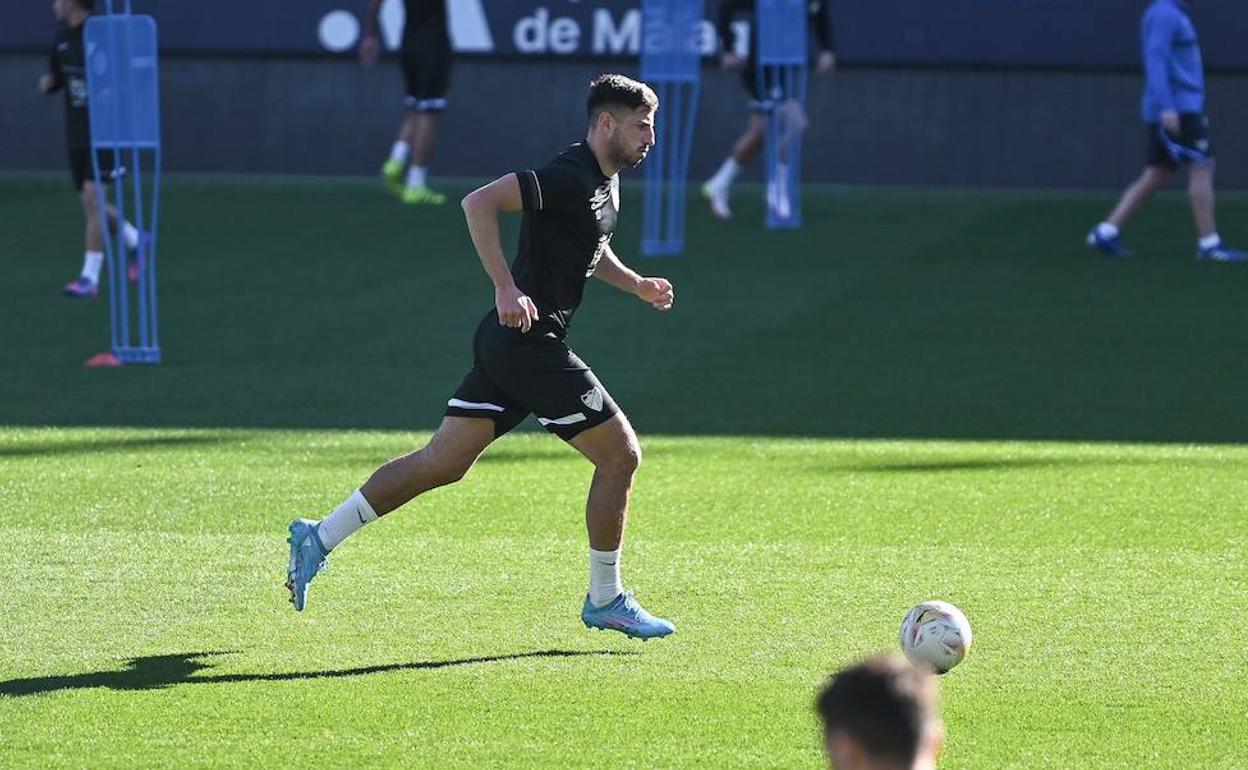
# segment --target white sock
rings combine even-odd
[[[318,525],[318,534],[326,550],[332,550],[354,532],[378,518],[371,505],[358,489]]]
[[[81,276],[88,279],[94,283],[99,283],[99,276],[104,257],[103,251],[91,251],[89,250],[84,252],[84,261]]]
[[[139,242],[139,231],[134,225],[127,221],[123,220],[122,227],[122,236],[128,249],[133,250],[138,248]]]
[[[414,188],[424,187],[426,184],[428,173],[427,167],[415,165],[409,167],[407,179],[407,187]]]
[[[396,141],[392,147],[389,158],[392,161],[396,161],[402,163],[406,162],[410,154],[410,145],[404,141]]]
[[[736,177],[741,172],[741,167],[731,155],[723,163],[718,171],[710,179],[707,184],[711,187],[725,189],[731,185]]]
[[[1215,233],[1199,239],[1198,243],[1201,249],[1213,249],[1221,244],[1220,236],[1215,232]]]
[[[602,607],[611,602],[623,592],[620,576],[620,569],[619,565],[621,549],[610,551],[600,551],[590,548],[589,552],[590,572],[589,601],[597,607]]]
[[[1102,222],[1097,227],[1096,231],[1098,236],[1107,240],[1118,237],[1120,231],[1118,227],[1108,222]]]

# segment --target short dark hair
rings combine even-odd
[[[95,8],[95,0],[73,0],[78,5],[84,10],[89,12],[93,12]]]
[[[587,101],[587,111],[591,120],[604,110],[612,108],[626,108],[631,111],[644,106],[654,109],[658,107],[658,98],[654,91],[646,84],[619,74],[602,74],[592,80],[589,85],[589,93]]]
[[[825,739],[841,732],[849,735],[871,758],[908,767],[918,756],[930,731],[936,728],[937,696],[932,672],[923,670],[896,656],[881,656],[866,660],[841,671],[830,680],[816,700],[816,709],[823,719]]]

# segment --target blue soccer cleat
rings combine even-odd
[[[582,619],[586,627],[602,630],[617,630],[632,638],[639,638],[643,640],[668,636],[675,631],[675,627],[670,621],[655,617],[642,608],[630,590],[618,595],[610,604],[596,608],[587,596],[582,609]]]
[[[290,593],[290,600],[296,611],[302,611],[306,604],[309,583],[322,570],[328,568],[327,551],[324,547],[317,532],[316,522],[305,519],[299,519],[292,522],[289,527],[291,552],[288,570],[288,578],[285,584]]]
[[[1248,262],[1248,252],[1232,248],[1220,243],[1218,245],[1208,248],[1200,248],[1197,253],[1197,260],[1202,261],[1208,261],[1224,263],[1235,263]]]
[[[1104,237],[1094,228],[1088,235],[1086,239],[1087,245],[1109,256],[1120,258],[1129,258],[1134,257],[1134,253],[1123,245],[1119,236],[1108,238]]]

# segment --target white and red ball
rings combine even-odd
[[[972,629],[964,613],[957,607],[947,602],[934,600],[920,603],[907,614],[900,627],[900,645],[906,656],[913,661],[926,664],[942,674],[950,670],[965,658],[972,644]]]

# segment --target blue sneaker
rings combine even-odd
[[[79,298],[91,298],[98,295],[99,287],[97,283],[84,276],[76,279],[65,285],[63,290],[64,296]]]
[[[309,583],[322,570],[328,568],[327,553],[317,533],[317,523],[306,519],[298,519],[289,524],[291,552],[286,586],[290,592],[290,599],[296,611],[302,611],[305,607]]]
[[[582,619],[586,627],[602,630],[619,630],[630,637],[644,640],[670,635],[675,631],[675,627],[670,621],[655,617],[642,608],[633,596],[632,591],[625,591],[610,603],[602,607],[595,607],[587,595],[582,610]]]
[[[1233,263],[1248,262],[1248,253],[1220,243],[1212,248],[1200,248],[1197,253],[1197,260],[1202,261],[1208,261],[1224,263]]]
[[[1109,256],[1120,258],[1130,258],[1135,256],[1133,252],[1123,245],[1119,236],[1108,238],[1102,237],[1095,227],[1088,235],[1086,239],[1087,245]]]

